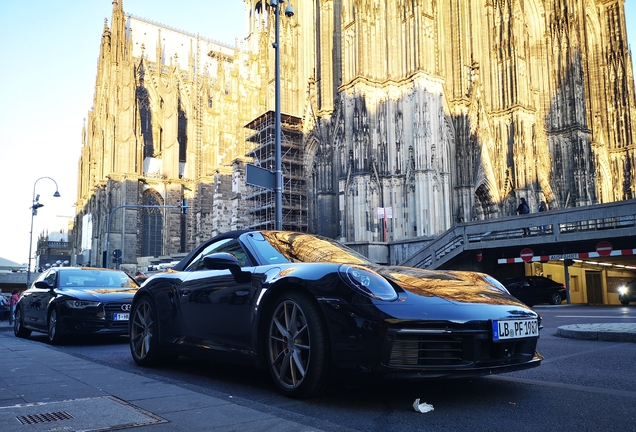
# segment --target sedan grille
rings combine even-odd
[[[129,303],[118,302],[120,303],[106,303],[105,305],[106,321],[110,323],[110,328],[119,328],[126,329],[128,326],[128,321],[122,320],[114,321],[114,314],[119,314],[128,313],[129,308],[128,306],[127,310],[122,309],[122,305],[131,305]]]

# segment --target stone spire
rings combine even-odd
[[[112,25],[111,24],[112,41],[112,48],[113,56],[112,61],[118,63],[128,58],[126,47],[126,18],[123,9],[123,0],[113,0]]]

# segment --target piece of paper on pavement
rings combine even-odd
[[[420,399],[418,397],[413,404],[413,407],[417,412],[426,413],[435,409],[433,406],[424,402],[425,403],[420,403]]]

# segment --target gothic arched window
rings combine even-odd
[[[152,113],[150,97],[148,90],[142,86],[137,86],[136,95],[139,114],[140,126],[144,144],[144,157],[154,157],[154,147],[152,129]]]
[[[186,162],[187,150],[187,127],[188,119],[186,114],[183,108],[180,103],[178,111],[178,132],[179,154],[179,162]]]
[[[141,256],[159,256],[163,254],[163,240],[162,236],[163,228],[163,217],[161,208],[142,208],[142,235]],[[162,202],[161,197],[154,191],[149,190],[144,192],[143,197],[143,205],[148,206],[161,206]]]

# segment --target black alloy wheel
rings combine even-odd
[[[157,364],[160,359],[157,336],[157,327],[156,314],[153,305],[148,297],[142,297],[138,302],[134,303],[131,313],[131,318],[129,332],[129,340],[131,353],[134,360],[139,366],[151,366]]]
[[[289,292],[280,297],[275,303],[270,317],[267,338],[267,364],[276,385],[283,394],[296,398],[303,398],[316,396],[325,392],[330,388],[331,381],[328,368],[327,338],[318,307],[306,296],[297,292]]]
[[[558,305],[562,303],[562,299],[560,294],[558,293],[554,293],[551,298],[551,304],[554,305]]]
[[[620,301],[623,306],[628,306],[630,302],[629,300],[622,300]]]
[[[52,308],[49,313],[48,322],[48,339],[49,343],[53,345],[57,345],[61,343],[63,338],[57,309],[56,308]]]
[[[14,325],[14,333],[16,337],[24,338],[28,338],[31,334],[31,330],[25,328],[24,325],[22,313],[20,308],[16,308],[15,312]]]

